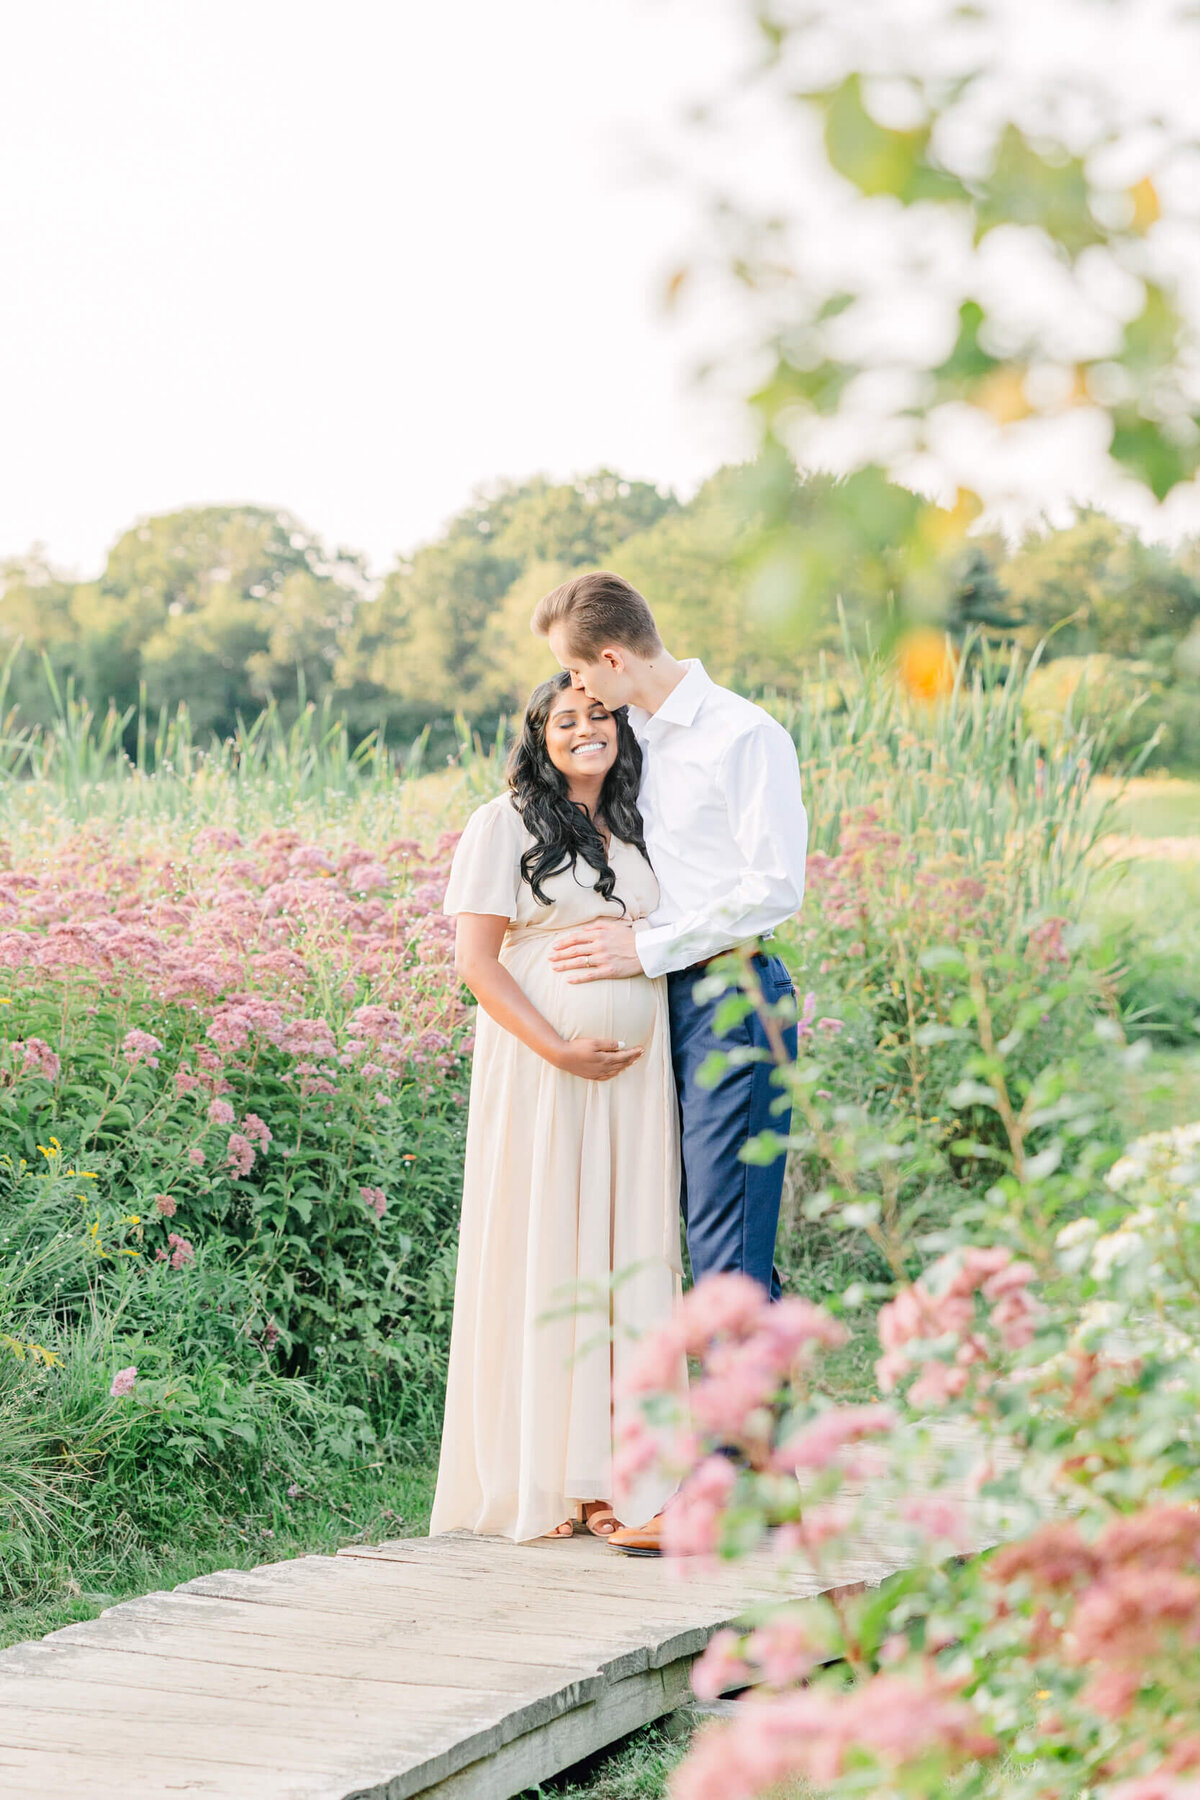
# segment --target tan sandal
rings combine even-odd
[[[567,1520],[553,1530],[542,1535],[545,1540],[563,1540],[573,1537],[575,1533],[575,1520]]]
[[[590,1511],[585,1506],[584,1522],[588,1532],[603,1540],[610,1538],[614,1532],[622,1528],[611,1506],[602,1502],[593,1505]]]

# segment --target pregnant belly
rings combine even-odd
[[[504,958],[518,984],[561,1036],[569,1040],[584,1037],[614,1039],[630,1046],[647,1044],[652,1034],[658,1009],[654,982],[644,976],[570,984],[565,976],[552,968],[548,961],[548,946],[544,938],[540,943],[523,946]]]

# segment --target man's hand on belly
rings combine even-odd
[[[632,921],[618,920],[597,920],[586,926],[557,938],[550,952],[550,962],[555,969],[566,974],[570,983],[639,976],[644,973],[635,949],[635,933]]]

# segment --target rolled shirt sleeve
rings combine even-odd
[[[729,744],[716,778],[728,809],[728,827],[741,862],[724,877],[714,876],[712,896],[669,923],[642,927],[636,934],[637,955],[647,976],[660,976],[685,967],[775,929],[798,910],[803,899],[808,830],[797,753],[789,734],[775,721],[767,717]]]

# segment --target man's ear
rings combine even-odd
[[[624,673],[626,666],[624,654],[619,647],[611,646],[601,650],[599,660],[603,662],[615,673]]]

